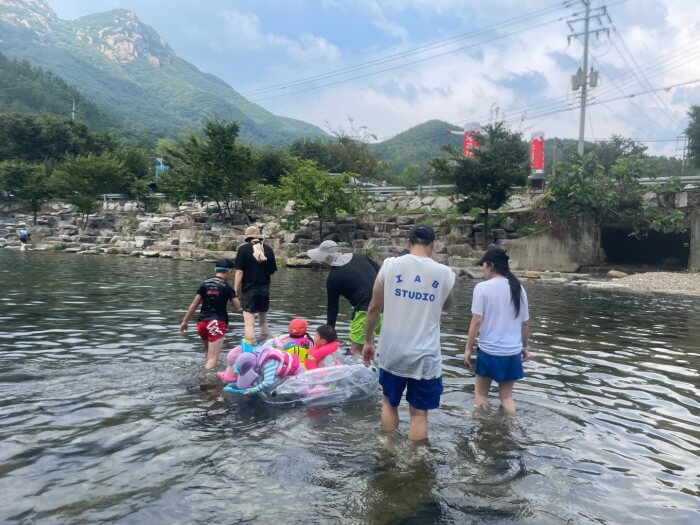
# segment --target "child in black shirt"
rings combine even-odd
[[[234,266],[232,259],[224,258],[216,262],[216,276],[207,279],[200,285],[199,289],[187,311],[180,326],[180,332],[184,334],[187,330],[188,321],[201,303],[201,308],[197,324],[198,332],[204,344],[205,356],[205,367],[210,370],[216,367],[227,329],[229,320],[227,310],[227,303],[231,303],[236,310],[241,308],[240,302],[232,286],[229,282]]]

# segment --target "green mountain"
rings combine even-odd
[[[297,120],[276,116],[245,98],[219,78],[202,72],[178,56],[153,28],[141,22],[132,11],[117,10],[84,17],[71,21],[59,19],[44,0],[0,0],[0,51],[12,58],[26,60],[55,74],[77,89],[106,112],[116,115],[140,132],[159,137],[177,137],[184,129],[197,127],[204,117],[219,116],[240,121],[243,140],[259,143],[286,144],[299,137],[325,135],[320,128]]]
[[[448,134],[448,129],[458,131],[463,128],[438,120],[430,120],[407,130],[385,141],[370,145],[370,150],[377,158],[390,166],[389,176],[398,176],[408,167],[412,165],[422,167],[431,157],[443,155],[442,147],[447,144],[461,147],[462,141],[461,137]]]
[[[123,125],[105,114],[98,106],[84,96],[77,90],[67,84],[59,77],[38,67],[33,66],[27,61],[10,60],[0,52],[0,113],[19,113],[26,114],[49,113],[66,117],[70,116],[75,101],[76,116],[89,125],[91,129],[100,132],[110,131],[119,126]]]

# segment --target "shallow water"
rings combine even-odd
[[[481,413],[473,412],[473,375],[460,364],[473,281],[458,280],[457,303],[444,321],[445,393],[441,410],[431,413],[430,444],[412,451],[405,438],[405,422],[395,442],[389,442],[378,432],[379,398],[353,405],[280,410],[257,401],[221,394],[219,384],[201,370],[202,360],[196,335],[179,336],[177,326],[198,285],[211,269],[202,263],[0,250],[0,523],[375,523],[379,524],[472,523],[700,523],[700,301],[643,297],[527,283],[534,336],[527,378],[516,386],[517,415],[506,418],[494,407]],[[274,282],[272,326],[281,331],[293,315],[307,316],[312,327],[324,321],[325,302],[324,273],[305,270],[281,270]],[[234,333],[241,335],[240,314],[234,314]],[[347,334],[347,324],[340,324],[341,335]]]

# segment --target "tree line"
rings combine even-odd
[[[358,188],[350,179],[379,180],[386,174],[386,166],[371,154],[366,139],[339,131],[329,138],[299,138],[287,148],[257,147],[241,142],[238,122],[211,118],[198,132],[191,131],[179,140],[161,141],[154,150],[139,149],[114,140],[110,135],[92,132],[84,123],[55,115],[25,115],[13,113],[0,115],[0,188],[6,196],[22,201],[35,216],[49,199],[58,198],[73,205],[86,218],[97,210],[99,196],[104,193],[125,193],[148,208],[154,201],[153,158],[161,155],[170,168],[158,180],[157,189],[166,193],[175,204],[193,198],[215,204],[214,211],[224,220],[248,216],[253,208],[262,204],[282,205],[294,200],[288,219],[292,225],[310,214],[318,219],[321,234],[324,221],[334,220],[340,212],[354,213],[360,204]],[[677,175],[680,162],[648,155],[645,146],[615,135],[611,139],[590,146],[583,158],[578,156],[573,147],[565,147],[556,168],[556,176],[548,176],[548,190],[540,206],[563,220],[585,212],[593,213],[598,223],[614,221],[632,223],[639,233],[650,230],[673,232],[685,229],[685,215],[669,206],[658,206],[658,201],[681,188]],[[430,159],[426,174],[437,182],[452,184],[463,212],[479,208],[486,228],[489,224],[489,210],[499,209],[510,196],[512,186],[526,186],[529,169],[528,146],[521,133],[509,129],[502,121],[484,126],[474,158],[465,158],[459,149],[446,145],[443,155]],[[688,134],[692,161],[700,165],[700,109],[691,107]],[[652,190],[659,197],[655,203],[641,198]],[[641,185],[641,178],[652,179],[653,185]],[[674,175],[662,183],[658,176]]]

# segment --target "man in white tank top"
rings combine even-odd
[[[408,437],[415,442],[427,438],[428,410],[438,408],[442,392],[442,363],[440,341],[440,319],[442,311],[450,307],[455,279],[455,272],[431,259],[436,236],[430,226],[419,224],[414,227],[409,234],[408,244],[409,254],[385,260],[376,279],[366,321],[363,356],[366,366],[376,356],[372,333],[383,308],[384,313],[379,342],[380,383],[383,389],[384,397],[381,420],[384,431],[395,431],[399,426],[398,406],[405,390],[411,417],[411,422]]]

